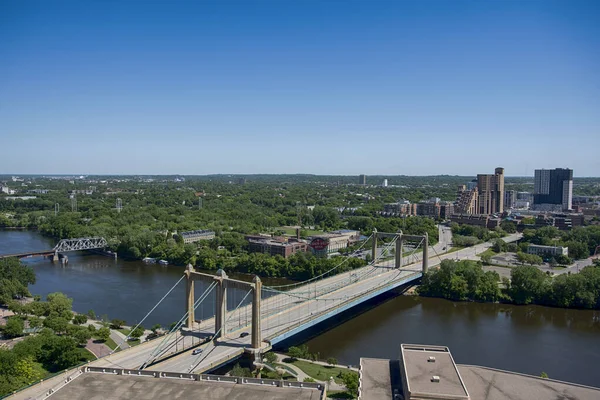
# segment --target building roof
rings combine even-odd
[[[233,399],[256,400],[287,400],[291,399],[306,400],[316,400],[322,398],[322,391],[314,388],[302,387],[280,387],[269,384],[260,384],[260,379],[257,384],[239,384],[231,382],[212,382],[173,378],[160,378],[120,375],[108,373],[85,373],[71,381],[64,387],[58,390],[49,397],[53,400],[94,399],[128,400],[133,399],[203,399],[210,400]]]
[[[371,358],[360,358],[360,400],[394,400],[394,393],[398,394],[402,393],[401,383],[399,381],[400,376],[399,373],[400,365],[398,360],[379,359]]]
[[[181,236],[189,236],[198,235],[209,234],[213,234],[216,232],[209,230],[195,230],[193,231],[181,232]]]
[[[595,400],[600,399],[600,389],[569,383],[515,373],[476,366],[458,365],[459,371],[465,382],[473,399],[486,400],[547,400],[562,399]]]
[[[452,396],[453,399],[469,399],[469,395],[448,348],[443,346],[430,346],[403,344],[401,347],[401,358],[402,372],[406,380],[408,389],[412,396],[425,395]]]

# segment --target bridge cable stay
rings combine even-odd
[[[169,290],[144,317],[135,327],[131,329],[128,335],[128,336],[144,322],[147,318],[165,299],[175,288],[185,277],[185,275],[182,275],[181,277]],[[121,344],[118,344],[116,348],[111,351],[110,354],[114,353],[118,349],[120,348]]]
[[[220,328],[215,333],[213,337],[216,339],[218,335],[227,324],[232,317],[235,313],[240,307],[248,296],[254,290],[251,287],[242,299],[238,304],[235,309],[231,311],[225,320]],[[196,368],[200,365],[200,364],[216,346],[213,340],[203,351],[201,356],[196,363],[191,365],[188,372],[190,373]],[[208,348],[212,344],[214,345],[209,351]]]
[[[142,365],[139,369],[144,369],[148,364],[152,362],[158,357],[164,349],[163,347],[172,334],[180,329],[184,323],[188,315],[187,311],[182,317],[171,329],[165,336],[161,342],[156,347],[151,353],[147,359]],[[210,284],[194,304],[194,309],[196,309],[199,304],[203,302],[212,290],[217,284],[216,280]],[[177,337],[174,341],[177,342]]]
[[[263,287],[264,291],[273,293],[275,294],[265,299],[265,306],[269,301],[277,303],[271,310],[268,306],[261,307],[268,312],[261,313],[266,317],[277,315],[278,321],[280,321],[281,313],[287,309],[298,305],[306,301],[314,300],[328,302],[347,299],[347,297],[342,297],[322,299],[320,297],[327,295],[343,287],[367,278],[375,272],[382,270],[372,264],[370,269],[367,268],[368,266],[363,267],[366,271],[355,273],[348,271],[349,276],[348,280],[344,279],[338,284],[334,284],[317,291],[316,283],[314,288],[307,291],[301,291],[296,289],[288,291],[283,291],[275,289],[271,287]],[[387,244],[385,249],[388,250],[395,244],[397,237]],[[372,263],[376,263],[381,256],[378,256]],[[318,312],[319,310],[318,303],[315,303]],[[308,296],[303,296],[303,294],[308,294]],[[354,278],[351,274],[355,274]]]
[[[297,282],[290,284],[281,285],[267,286],[273,288],[281,288],[298,286],[306,284],[312,281],[316,280],[338,268],[345,263],[354,255],[358,253],[366,244],[370,238],[374,235],[372,233],[368,238],[364,240],[360,247],[353,252],[350,256],[346,257],[337,265],[333,267],[329,270],[325,272],[320,275],[306,280],[301,282]]]

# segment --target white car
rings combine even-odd
[[[192,355],[197,355],[202,353],[203,349],[199,348],[198,348],[194,350],[193,349]]]

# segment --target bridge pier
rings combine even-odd
[[[424,237],[423,247],[422,268],[422,273],[424,274],[427,272],[428,268],[428,247],[429,243],[428,238],[428,234],[429,233],[425,232]]]
[[[402,267],[403,265],[403,241],[402,232],[398,233],[398,238],[396,242],[395,251],[396,249],[395,256],[395,268],[397,269]]]
[[[58,262],[59,260],[59,254],[58,252],[54,252],[54,255],[52,257],[52,261],[54,262]]]
[[[261,304],[260,306],[261,299],[262,283],[259,277],[255,275],[254,281],[252,311],[252,319],[251,323],[252,329],[252,334],[251,341],[252,347],[260,353],[261,343],[262,343],[261,332],[261,318],[260,314]]]
[[[187,325],[188,329],[193,329],[193,325],[195,320],[195,315],[194,304],[195,300],[194,289],[194,281],[191,277],[191,273],[194,272],[194,267],[189,263],[185,272],[187,278],[186,283],[186,307],[188,312]]]
[[[372,246],[372,260],[375,260],[377,257],[377,229],[375,228],[373,229]]]
[[[214,339],[221,338],[226,338],[227,332],[226,324],[227,304],[227,295],[226,282],[227,274],[221,268],[217,272],[217,277],[215,278],[217,281],[216,291],[215,314],[215,335]]]

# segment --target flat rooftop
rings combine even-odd
[[[394,400],[394,393],[398,394],[402,393],[402,388],[399,379],[400,364],[398,360],[393,360],[369,358],[360,358],[360,368],[359,372],[360,378],[360,400]]]
[[[457,399],[463,398],[469,400],[469,395],[448,348],[443,346],[430,346],[403,344],[401,347],[401,358],[402,372],[406,380],[409,392],[412,396],[425,395],[452,396]],[[436,376],[436,380],[432,379]]]
[[[169,378],[159,378],[96,373],[85,373],[71,381],[64,387],[53,393],[49,398],[53,400],[66,400],[83,399],[87,400],[154,399],[194,399],[213,400],[232,399],[255,400],[288,400],[292,399],[307,400],[317,400],[321,398],[321,391],[309,388],[279,387],[263,384],[239,384],[227,382],[211,382]]]
[[[460,373],[468,389],[472,399],[487,400],[549,400],[562,399],[595,400],[600,399],[600,388],[595,388],[564,382],[515,373],[476,366],[458,365]]]
[[[559,399],[596,400],[600,399],[600,388],[597,388],[517,373],[478,366],[462,365],[456,365],[471,399],[482,400],[555,400]],[[360,379],[360,400],[391,400],[395,391],[394,381],[401,380],[400,371],[395,371],[393,367],[394,362],[399,364],[399,360],[361,358]],[[408,398],[400,387],[399,392],[404,398]]]

